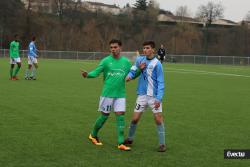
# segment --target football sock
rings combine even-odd
[[[134,137],[135,132],[136,130],[137,124],[135,124],[131,122],[129,129],[128,138],[131,142],[132,141]]]
[[[157,125],[157,129],[159,137],[159,141],[160,145],[165,145],[165,128],[163,123],[159,125]]]
[[[93,137],[97,137],[98,132],[102,127],[108,118],[108,116],[107,115],[103,115],[102,113],[102,115],[98,117],[95,123],[94,128],[91,134],[92,134]]]
[[[20,69],[20,67],[17,67],[15,71],[13,76],[16,76]]]
[[[13,68],[11,68],[10,71],[10,76],[12,79],[13,73]]]
[[[36,68],[33,67],[32,69],[32,73],[31,75],[34,79],[36,76]]]
[[[125,122],[124,115],[116,115],[117,128],[118,140],[118,144],[123,144],[124,142],[124,134]]]
[[[25,78],[29,77],[29,69],[26,69],[25,74]]]

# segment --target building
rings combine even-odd
[[[237,26],[240,24],[237,24],[237,23],[230,20],[223,19],[219,19],[212,22],[213,25],[231,26]]]
[[[52,13],[53,0],[21,0],[24,4],[26,9],[30,8],[32,11],[36,12],[51,13]]]
[[[101,11],[105,13],[110,13],[115,15],[119,15],[121,13],[121,9],[117,6],[115,5],[111,5],[97,2],[93,2],[86,1],[82,2],[82,7],[83,7],[89,11],[94,12]]]
[[[160,13],[157,18],[158,20],[158,22],[166,23],[170,24],[174,24],[174,25],[178,23],[182,23],[197,24],[198,26],[202,26],[203,24],[203,23],[196,19],[195,19],[188,17],[176,16],[170,13]]]
[[[206,25],[205,22],[201,21],[200,20],[188,17],[176,16],[170,13],[160,13],[158,16],[158,22],[164,23],[165,24],[174,25],[178,23],[186,23],[198,26],[199,27],[204,27]],[[228,28],[236,26],[239,26],[239,23],[234,22],[230,20],[223,19],[220,19],[213,21],[210,26],[211,27],[223,27]],[[248,22],[244,22],[244,23],[249,25],[249,23]]]

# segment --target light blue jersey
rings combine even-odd
[[[140,73],[137,89],[137,94],[140,95],[146,95],[154,97],[159,101],[161,102],[164,94],[164,75],[162,65],[160,61],[156,58],[154,58],[150,60],[145,56],[138,56],[128,75],[130,78],[134,79],[136,76],[136,70],[139,69],[139,65],[142,63],[146,63],[146,67],[142,70],[141,75]]]
[[[28,56],[33,57],[37,57],[37,50],[34,42],[32,42],[34,41],[30,42],[28,50]]]

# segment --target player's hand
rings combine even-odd
[[[128,81],[132,80],[128,75],[125,79],[126,82],[130,82]]]
[[[139,66],[139,67],[142,71],[146,66],[146,63],[144,62],[145,63],[141,63]]]
[[[154,104],[155,109],[158,109],[160,106],[160,102],[159,101],[155,101]]]
[[[85,79],[88,75],[89,74],[85,71],[81,69],[80,70],[81,74]]]

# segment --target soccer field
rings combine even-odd
[[[145,112],[137,128],[134,145],[131,152],[124,152],[117,149],[116,124],[114,114],[111,115],[99,134],[104,145],[100,147],[94,146],[87,138],[98,115],[97,109],[102,85],[102,77],[94,79],[85,79],[80,76],[79,68],[90,70],[97,66],[97,61],[47,60],[39,60],[39,67],[36,81],[28,81],[23,79],[25,69],[27,65],[26,60],[23,60],[23,65],[19,75],[20,81],[9,81],[9,59],[2,59],[0,61],[0,167],[100,167],[111,166],[128,167],[132,166],[139,167],[209,167],[213,166],[220,167],[245,167],[250,166],[250,160],[224,160],[224,149],[250,149],[250,67],[238,66],[175,64],[164,65],[166,85],[163,106],[165,122],[167,133],[167,144],[168,150],[164,153],[155,152],[158,146],[158,138],[151,111]],[[128,131],[128,126],[131,118],[136,97],[136,80],[127,84],[126,136]]]

